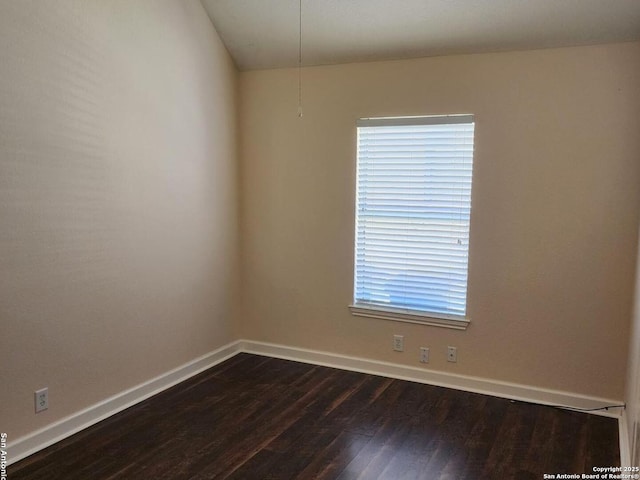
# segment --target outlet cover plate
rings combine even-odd
[[[429,348],[427,347],[420,347],[420,362],[423,363],[429,363]]]
[[[457,362],[457,348],[452,346],[448,346],[447,349],[447,361],[449,362],[453,362],[453,363]]]
[[[48,388],[44,388],[39,390],[34,393],[35,409],[35,413],[38,413],[48,409]]]

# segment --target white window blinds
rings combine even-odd
[[[357,186],[354,306],[389,309],[407,313],[430,314],[463,319],[466,313],[467,278],[474,130],[473,115],[453,115],[453,116],[362,119],[358,123]]]

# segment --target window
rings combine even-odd
[[[423,323],[460,329],[467,328],[466,305],[474,130],[474,119],[472,115],[360,119],[358,123],[354,303],[349,307],[354,315]]]

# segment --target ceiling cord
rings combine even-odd
[[[303,115],[302,106],[302,83],[301,78],[302,56],[302,0],[299,0],[299,34],[298,57],[298,116],[300,119]]]

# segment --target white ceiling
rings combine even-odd
[[[493,51],[519,50],[623,41],[640,40],[640,0],[302,0],[303,48],[303,65],[316,65]],[[298,56],[298,0],[201,0],[217,30],[239,69],[246,70],[297,66]]]

